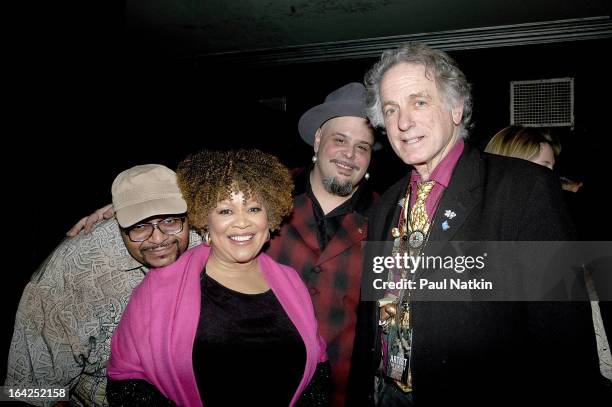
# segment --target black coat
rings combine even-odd
[[[596,397],[593,387],[599,375],[596,346],[588,302],[412,302],[411,317],[414,332],[412,353],[413,397],[417,407],[428,405],[520,405],[540,402],[550,406],[554,399],[566,402],[577,396],[584,402],[590,397]],[[559,241],[572,240],[572,228],[563,203],[559,182],[550,170],[526,161],[482,153],[466,145],[441,200],[433,222],[430,241]],[[378,311],[374,301],[361,303],[354,356],[349,405],[368,405],[372,403],[373,378],[380,361]],[[385,193],[375,208],[369,226],[368,241],[391,241],[390,229],[397,224],[399,215],[398,200],[404,196],[410,177],[409,173]],[[438,227],[445,209],[452,209],[456,214],[447,230]]]

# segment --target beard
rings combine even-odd
[[[353,186],[350,180],[343,183],[339,181],[336,177],[325,177],[322,179],[323,185],[325,190],[330,193],[338,196],[345,197],[351,194],[353,190]]]

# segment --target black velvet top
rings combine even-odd
[[[287,406],[297,389],[304,372],[306,356],[303,342],[297,330],[271,290],[260,294],[244,294],[227,288],[208,276],[204,272],[201,279],[202,293],[200,318],[193,349],[194,372],[203,404],[207,407],[241,405]]]

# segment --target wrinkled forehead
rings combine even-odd
[[[425,65],[418,63],[413,63],[401,62],[393,66],[386,71],[382,78],[380,88],[380,96],[383,105],[387,103],[397,103],[403,99],[429,98],[433,100],[441,100],[445,105],[450,105],[450,100],[442,84],[437,80],[434,72],[431,68],[427,69]]]

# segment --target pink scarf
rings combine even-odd
[[[129,303],[113,336],[107,374],[112,380],[143,379],[154,385],[167,397],[179,405],[187,407],[202,405],[193,369],[192,356],[194,339],[199,321],[201,299],[200,276],[210,254],[210,246],[200,245],[186,252],[174,263],[163,268],[151,270],[142,282],[133,292]],[[301,336],[306,348],[306,362],[303,376],[290,404],[294,405],[314,374],[317,363],[327,360],[324,340],[317,334],[317,325],[310,296],[304,284],[294,269],[277,263],[264,253],[257,256],[261,270],[268,284]]]

